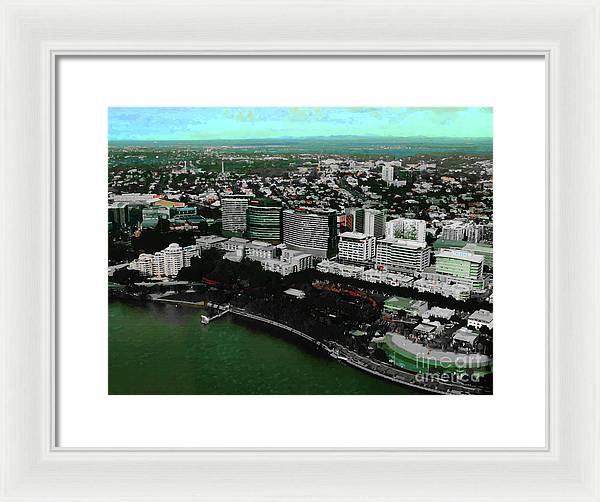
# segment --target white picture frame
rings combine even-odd
[[[266,0],[179,2],[155,0],[118,2],[64,0],[41,3],[2,1],[0,156],[2,197],[0,311],[1,356],[0,401],[0,500],[353,500],[561,500],[600,501],[600,385],[595,311],[598,306],[598,233],[594,230],[599,212],[600,171],[594,167],[600,155],[600,4],[597,0],[504,2],[490,0],[474,2],[432,0],[427,3],[383,1],[270,2]],[[544,55],[547,63],[547,212],[548,440],[546,449],[447,449],[273,449],[267,450],[71,449],[54,447],[54,385],[55,267],[54,207],[55,202],[54,91],[56,58],[71,55],[303,55]]]

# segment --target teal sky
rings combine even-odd
[[[424,136],[428,137],[491,138],[493,130],[493,109],[489,107],[466,108],[448,107],[420,108],[377,108],[301,107],[250,107],[234,108],[218,107],[196,108],[192,107],[180,108],[155,107],[151,108],[133,107],[112,107],[108,109],[109,127],[109,141],[126,140],[212,140],[261,139],[287,137],[296,138],[318,136],[356,135],[361,136],[407,137]]]

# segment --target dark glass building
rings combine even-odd
[[[282,208],[280,202],[269,199],[260,198],[262,199],[250,199],[246,212],[246,238],[270,242],[281,242],[282,238]]]

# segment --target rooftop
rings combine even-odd
[[[265,198],[254,198],[249,201],[249,206],[260,207],[281,207],[281,202],[273,199]]]
[[[483,309],[479,309],[471,314],[468,319],[487,323],[492,322],[493,318],[493,313],[489,311]]]
[[[118,201],[116,202],[114,202],[107,207],[110,209],[119,209],[124,208],[128,206],[128,202]]]
[[[303,298],[307,295],[301,290],[293,288],[288,289],[283,292],[288,295],[293,296],[297,298]]]
[[[180,208],[185,207],[185,203],[179,202],[170,201],[162,199],[157,199],[150,202],[155,206],[169,207],[173,207]]]
[[[490,361],[490,357],[480,354],[461,354],[453,352],[431,349],[409,340],[404,336],[394,333],[388,333],[386,337],[389,346],[392,348],[396,347],[405,351],[414,356],[418,356],[424,360],[435,360],[453,363],[468,367],[478,365],[485,364]]]
[[[476,243],[466,243],[466,244],[463,249],[476,253],[492,253],[493,251],[493,246],[488,244]]]
[[[395,310],[400,310],[409,308],[414,303],[413,299],[402,297],[395,296],[388,299],[384,302],[385,307]]]
[[[289,214],[298,213],[302,213],[318,215],[322,215],[327,214],[336,213],[335,209],[312,208],[303,207],[293,209],[285,209],[284,212]]]
[[[468,242],[463,241],[444,239],[437,239],[433,245],[434,249],[453,248],[461,248],[465,246]]]
[[[340,238],[346,239],[361,240],[368,238],[368,237],[370,237],[363,233],[357,232],[347,231],[349,232],[344,232],[340,234]]]
[[[454,333],[453,338],[454,341],[462,341],[468,343],[473,344],[479,335],[476,333],[465,327],[462,327]]]
[[[415,331],[426,334],[428,334],[436,331],[436,326],[432,324],[426,323],[421,323],[414,328],[414,332]]]
[[[207,244],[211,243],[222,242],[227,240],[227,238],[221,236],[215,235],[206,235],[204,236],[200,236],[196,238],[196,242],[201,243],[207,243]]]
[[[482,255],[478,255],[470,252],[453,249],[443,249],[435,255],[437,259],[442,258],[457,259],[479,264],[484,262],[484,258]]]
[[[377,244],[387,244],[410,248],[415,249],[423,249],[427,247],[427,243],[411,240],[391,238],[386,238],[384,239],[379,239]]]
[[[424,317],[436,317],[445,319],[449,319],[455,314],[455,310],[435,306],[431,308],[426,312],[425,311]]]
[[[266,242],[257,240],[252,240],[249,244],[249,246],[263,247],[264,248],[270,247],[274,247],[274,246]]]

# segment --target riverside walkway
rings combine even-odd
[[[322,347],[326,348],[322,343],[306,334],[296,329],[286,325],[258,315],[250,313],[242,309],[236,308],[231,308],[230,312],[234,314],[259,321],[264,323],[269,324],[288,331],[312,343]]]

